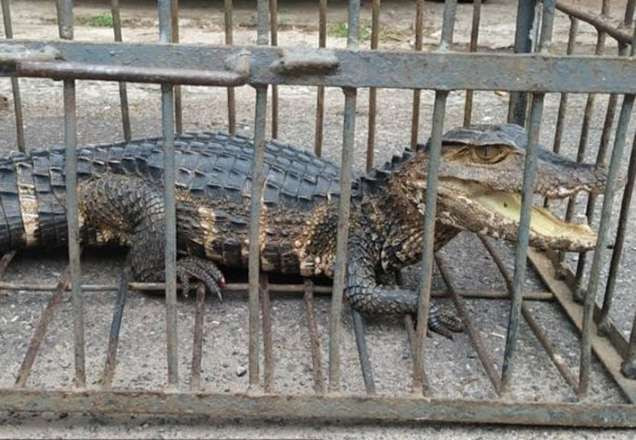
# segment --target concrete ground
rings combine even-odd
[[[238,438],[490,438],[634,438],[634,431],[615,431],[519,428],[441,424],[365,424],[216,421],[205,418],[116,416],[0,414],[0,437],[77,438],[89,437]],[[132,293],[126,306],[114,386],[140,389],[161,388],[166,382],[164,299],[159,297]],[[235,295],[220,303],[214,298],[207,300],[202,379],[206,391],[238,392],[246,389],[247,376],[239,374],[247,362],[247,312],[245,295]],[[302,301],[293,297],[274,297],[272,313],[274,334],[275,390],[284,393],[312,393],[311,361]],[[429,339],[426,359],[434,396],[477,399],[496,397],[466,334],[460,334],[452,342],[435,335]],[[34,327],[50,293],[0,292],[0,388],[12,385]],[[545,401],[574,401],[574,396],[525,323],[522,323],[511,398]],[[404,330],[398,321],[369,322],[368,341],[379,393],[392,396],[409,392],[411,360]],[[62,87],[57,81],[21,79],[28,149],[44,147],[63,142]],[[78,136],[81,144],[121,140],[118,93],[116,84],[85,81],[78,84]],[[73,366],[70,300],[65,299],[51,324],[28,385],[34,387],[71,386]],[[506,289],[496,269],[474,236],[462,234],[443,250],[459,288]],[[376,158],[379,163],[403,151],[410,138],[411,91],[379,91]],[[280,140],[309,149],[313,146],[315,90],[308,87],[280,87]],[[102,371],[115,292],[90,293],[85,296],[88,382],[93,387]],[[184,92],[184,123],[187,130],[225,130],[227,122],[224,89],[185,87]],[[222,43],[221,3],[182,2],[181,41]],[[54,283],[66,264],[63,250],[19,254],[6,272],[6,282]],[[480,45],[485,49],[507,49],[513,42],[516,1],[492,0],[483,5]],[[280,2],[281,45],[316,45],[317,6],[308,2]],[[530,302],[532,311],[575,373],[578,368],[578,339],[573,327],[554,303]],[[54,38],[56,34],[54,2],[13,1],[15,38]],[[467,305],[500,369],[505,337],[508,302],[475,300]],[[128,85],[134,137],[154,136],[160,133],[159,86],[152,85]],[[382,47],[408,49],[412,43],[413,2],[384,1]],[[617,289],[617,299],[612,318],[627,337],[636,305],[631,289],[636,248],[636,237],[629,233]],[[124,38],[128,41],[156,41],[156,15],[152,2],[123,2]],[[82,262],[84,282],[113,284],[124,260],[121,254],[96,250],[88,252]],[[338,162],[341,143],[343,98],[341,90],[327,89],[324,155]],[[78,2],[76,39],[110,42],[113,30],[95,25],[107,9],[106,2]],[[191,299],[179,302],[178,321],[181,387],[188,389],[194,310]],[[349,314],[343,315],[343,391],[364,393]],[[488,123],[505,121],[508,97],[505,93],[477,92],[472,121]],[[562,147],[567,156],[575,155],[586,96],[572,95],[570,101]],[[0,82],[0,147],[5,151],[15,148],[10,82]],[[593,365],[591,403],[624,402],[623,397],[597,361]],[[254,89],[237,88],[237,119],[240,133],[250,136],[253,129]],[[235,43],[253,43],[255,37],[253,4],[237,2]],[[356,169],[362,169],[367,138],[368,92],[360,89],[356,138]],[[602,127],[607,96],[598,96],[591,121],[588,160],[593,160]],[[346,18],[344,2],[330,7],[329,46],[344,46],[341,25]],[[442,5],[426,2],[425,41],[432,44],[439,38]],[[546,98],[542,139],[550,147],[560,98],[551,94]],[[456,39],[462,46],[469,38],[472,5],[462,3],[458,10]],[[315,299],[324,360],[326,356],[329,298]],[[458,92],[449,96],[446,127],[462,124],[464,97]],[[430,133],[433,93],[425,91],[422,98],[421,141]],[[582,25],[577,53],[591,53],[596,38],[591,27]],[[559,14],[555,26],[555,51],[563,51],[569,21]],[[511,266],[511,246],[498,244]],[[528,277],[528,288],[541,288],[532,272]],[[599,8],[594,0],[576,1],[577,5]],[[363,24],[368,22],[369,6],[363,7]],[[627,138],[633,140],[633,120]],[[624,1],[614,6],[617,16]],[[407,280],[414,287],[413,273]],[[617,218],[620,203],[614,209]]]

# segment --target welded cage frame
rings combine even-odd
[[[452,51],[456,0],[446,0],[440,43],[436,50],[424,52],[422,43],[424,0],[416,0],[414,52],[379,51],[380,0],[372,0],[371,50],[358,49],[360,0],[349,0],[347,49],[326,50],[326,0],[319,1],[319,49],[278,49],[277,0],[257,0],[257,46],[233,46],[232,0],[225,0],[225,46],[179,44],[177,0],[158,0],[160,39],[158,44],[122,43],[119,0],[112,0],[114,43],[73,42],[73,1],[57,0],[60,41],[13,41],[9,0],[1,0],[7,42],[0,43],[0,75],[11,77],[15,108],[17,147],[25,149],[19,77],[42,77],[64,80],[64,98],[69,265],[56,286],[0,283],[0,288],[55,291],[37,325],[13,388],[0,389],[0,411],[76,411],[210,415],[214,417],[256,417],[415,420],[552,425],[636,427],[636,381],[626,378],[620,370],[636,363],[636,329],[627,342],[609,318],[636,172],[636,148],[632,153],[603,307],[594,304],[609,237],[610,217],[636,89],[635,31],[631,31],[636,0],[628,0],[622,27],[615,27],[608,18],[610,1],[604,0],[600,16],[575,9],[563,1],[519,1],[515,53],[477,53],[481,0],[475,0],[469,52]],[[214,394],[201,390],[201,359],[204,289],[197,291],[191,389],[179,389],[176,322],[176,250],[174,137],[183,130],[181,84],[227,87],[228,131],[236,133],[235,86],[252,85],[256,92],[253,183],[250,230],[249,283],[228,285],[228,290],[249,290],[249,388],[242,394]],[[353,321],[367,394],[358,397],[341,393],[340,342],[356,111],[356,90],[370,87],[367,168],[373,167],[375,142],[376,88],[413,89],[411,145],[417,144],[422,89],[435,90],[426,204],[424,245],[417,326],[410,317],[404,318],[414,359],[412,393],[401,398],[377,395],[365,343],[363,317],[353,311]],[[77,176],[75,89],[76,79],[119,81],[123,138],[132,139],[125,81],[161,83],[166,215],[166,284],[131,283],[123,272],[119,286],[80,285],[80,251],[76,180]],[[455,289],[445,263],[433,254],[437,177],[447,97],[452,90],[466,90],[464,124],[470,125],[474,90],[511,91],[509,120],[528,127],[528,144],[519,234],[512,275],[487,239],[481,240],[505,278],[509,292],[465,292]],[[325,87],[343,88],[345,101],[336,267],[333,289],[312,285],[273,285],[259,271],[258,222],[262,192],[268,89],[272,91],[271,137],[278,137],[278,85],[317,86],[315,152],[322,153]],[[560,256],[528,249],[529,213],[545,93],[562,94],[553,147],[559,153],[568,93],[589,93],[584,120],[589,122],[595,93],[611,94],[596,165],[605,166],[609,157],[609,178],[601,212],[598,241],[582,306],[573,301],[579,293],[587,254],[580,254],[576,273],[570,272]],[[435,259],[499,401],[429,398],[423,359],[427,321],[433,266]],[[128,289],[166,289],[168,389],[134,391],[112,388],[121,320]],[[314,367],[314,395],[283,395],[272,390],[273,373],[270,298],[272,291],[304,291]],[[521,315],[525,319],[567,383],[577,392],[579,403],[512,401],[507,396]],[[71,389],[32,389],[25,386],[49,321],[70,285],[74,322],[75,386]],[[101,387],[86,386],[83,292],[116,288],[118,292]],[[555,297],[581,332],[581,361],[578,379],[566,366],[522,300]],[[497,372],[462,302],[471,295],[512,299],[502,371]],[[631,403],[606,405],[587,403],[593,349]],[[328,381],[322,374],[312,295],[331,291],[330,333]],[[566,57],[550,52],[555,11],[569,15],[571,26]],[[598,37],[595,56],[572,55],[579,21],[595,26]],[[546,283],[551,292],[524,292],[523,283],[528,259]],[[607,37],[618,41],[618,55],[603,55]],[[619,96],[623,96],[612,148],[610,138]],[[580,138],[579,162],[585,151],[588,135],[584,127]],[[10,265],[13,252],[0,260],[0,274]],[[264,374],[259,373],[261,333],[264,350]],[[589,198],[587,209],[588,219],[595,210],[595,198]]]

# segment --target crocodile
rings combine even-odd
[[[250,203],[254,146],[248,138],[217,133],[179,134],[175,139],[176,180],[177,274],[184,291],[188,292],[191,281],[203,282],[211,292],[220,293],[226,268],[247,267]],[[348,240],[345,297],[352,307],[366,314],[416,314],[418,300],[414,292],[397,286],[391,281],[402,268],[419,262],[422,256],[427,168],[430,146],[428,142],[394,157],[389,162],[353,179]],[[164,280],[163,138],[149,138],[127,142],[78,148],[78,210],[82,245],[120,244],[129,247],[127,264],[136,281],[159,282]],[[340,169],[336,164],[285,144],[273,141],[266,143],[259,241],[261,271],[308,277],[335,275],[337,213],[340,196]],[[443,136],[434,242],[435,252],[463,230],[514,242],[517,236],[527,138],[525,130],[517,125],[504,124],[452,129]],[[65,246],[67,238],[64,148],[59,147],[33,151],[27,155],[14,153],[0,160],[0,252],[25,248]],[[596,167],[567,160],[541,147],[539,151],[535,195],[551,198],[566,198],[579,192],[598,193],[605,187],[606,172]],[[565,223],[542,207],[533,209],[529,238],[531,246],[566,251],[582,251],[595,247],[596,235],[587,224]],[[429,312],[429,329],[448,335],[448,328],[459,331],[462,324],[442,319],[439,307],[432,303]]]

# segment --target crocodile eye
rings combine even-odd
[[[506,156],[506,151],[501,146],[493,145],[487,145],[483,146],[475,147],[471,149],[472,155],[474,160],[481,163],[493,164],[502,161]]]

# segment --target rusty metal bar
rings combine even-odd
[[[64,292],[68,288],[70,281],[70,269],[68,266],[59,278],[57,290],[52,295],[37,324],[18,372],[17,378],[15,383],[17,387],[25,387],[33,365],[41,344],[45,336],[49,324],[53,317],[56,310],[62,299]]]
[[[19,82],[16,77],[11,77],[11,81],[14,106],[14,113],[16,128],[16,142],[19,151],[24,152],[25,150],[24,127],[22,108],[22,103]],[[10,9],[10,0],[1,0],[1,5],[3,18],[5,38],[9,39],[13,39],[13,33]]]
[[[427,330],[433,265],[433,250],[438,181],[438,171],[441,153],[441,145],[446,104],[448,93],[443,91],[437,91],[435,95],[435,101],[433,113],[433,123],[430,144],[427,174],[426,208],[424,221],[422,272],[417,291],[419,299],[417,317],[416,339],[413,378],[413,393],[424,393],[424,340]]]
[[[366,339],[366,324],[364,318],[360,313],[360,312],[352,308],[351,310],[353,327],[363,379],[365,386],[366,393],[372,395],[376,393],[375,383],[374,378],[372,365],[370,361]]]
[[[595,27],[598,32],[606,33],[620,43],[629,44],[631,43],[631,35],[624,31],[615,27],[608,19],[608,17],[595,15],[587,12],[578,7],[571,6],[562,1],[556,1],[556,8],[570,16],[575,17]]]
[[[611,310],[617,276],[623,251],[626,231],[631,203],[636,179],[636,134],[632,143],[632,147],[625,186],[618,223],[616,235],[609,271],[601,313],[598,323],[599,331],[607,333],[609,329],[609,315]]]
[[[271,137],[274,139],[278,138],[279,101],[278,86],[272,86],[271,91],[272,91],[271,114]],[[278,0],[269,0],[270,25],[271,41],[271,46],[278,46]]]
[[[323,141],[324,119],[324,110],[325,90],[324,86],[319,86],[317,90],[316,115],[315,120],[314,149],[315,155],[321,158]],[[319,5],[319,48],[323,48],[326,47],[326,38],[327,34],[326,25],[326,18],[327,0],[320,0]]]
[[[183,120],[182,97],[182,91],[181,86],[177,85],[173,87],[174,100],[175,122],[175,130],[177,134],[181,134],[183,131]],[[170,18],[171,20],[171,43],[179,43],[179,0],[171,0]]]
[[[252,168],[252,190],[250,202],[249,249],[248,273],[249,279],[249,355],[248,364],[250,390],[259,385],[259,359],[260,319],[260,296],[261,284],[259,280],[260,270],[260,242],[259,238],[262,194],[265,180],[264,169],[265,141],[267,110],[267,86],[256,88],[256,94],[254,138],[254,160]],[[268,45],[268,0],[257,0],[257,45]]]
[[[25,411],[86,412],[87,408],[104,413],[137,414],[185,414],[198,415],[214,418],[251,419],[317,419],[334,418],[351,421],[369,420],[378,421],[442,421],[466,423],[485,423],[554,426],[605,427],[636,427],[636,413],[632,405],[618,404],[546,403],[507,401],[425,398],[405,398],[381,396],[335,395],[327,397],[316,395],[270,395],[194,393],[183,392],[167,393],[158,390],[140,391],[64,390],[46,391],[19,389],[0,389],[0,409],[4,411]]]
[[[269,287],[269,283],[267,273],[262,273],[260,280],[261,284],[260,297],[261,301],[262,321],[264,360],[264,392],[272,392],[274,372],[273,341],[271,311],[271,305]]]
[[[366,169],[368,173],[373,168],[374,162],[374,154],[376,131],[377,101],[377,88],[370,88],[369,93],[368,131],[366,159]],[[373,50],[377,49],[379,44],[380,8],[381,0],[372,0],[372,23],[370,47]]]
[[[606,189],[603,200],[603,204],[598,232],[597,242],[590,272],[588,288],[584,298],[583,332],[581,346],[580,381],[578,393],[580,397],[586,396],[589,386],[592,340],[592,322],[594,306],[600,281],[600,273],[608,240],[609,225],[611,221],[613,202],[615,194],[618,175],[621,164],[625,143],[626,133],[634,102],[634,95],[625,95],[619,117],[609,168]]]
[[[526,263],[529,235],[530,211],[533,196],[534,182],[536,175],[539,135],[543,109],[544,94],[533,94],[530,116],[530,128],[524,170],[522,197],[517,243],[515,253],[515,267],[512,286],[512,298],[509,316],[505,349],[502,367],[502,392],[507,391],[511,377],[512,355],[516,348],[521,307],[523,300],[523,286],[526,273]]]
[[[580,332],[583,327],[583,307],[573,301],[571,289],[564,280],[557,276],[555,263],[545,254],[530,248],[528,255],[529,260],[545,284],[549,287],[572,322]],[[594,351],[621,390],[631,403],[636,403],[636,382],[625,378],[621,373],[622,356],[615,346],[605,337],[598,334],[595,323],[592,321],[591,344]]]
[[[205,316],[205,307],[206,287],[202,282],[197,288],[196,295],[196,300],[195,317],[193,337],[193,348],[191,372],[191,380],[190,387],[193,392],[195,392],[201,389],[201,375],[202,355],[203,335]]]
[[[436,255],[436,261],[440,272],[450,292],[454,304],[465,326],[472,344],[490,380],[497,395],[500,395],[502,387],[501,379],[496,369],[494,360],[486,348],[479,332],[475,327],[470,317],[463,301],[455,290],[450,273],[444,260],[438,255]]]
[[[247,72],[227,71],[207,71],[184,69],[151,68],[124,66],[98,65],[64,62],[34,61],[25,61],[17,64],[15,70],[17,75],[27,77],[52,78],[60,80],[73,79],[86,79],[106,81],[122,80],[130,82],[149,83],[182,84],[216,86],[234,86],[243,85],[248,81]]]
[[[412,110],[411,133],[411,139],[410,143],[411,149],[415,150],[418,140],[421,99],[421,90],[416,88],[413,92]],[[422,51],[423,44],[423,18],[424,0],[416,0],[415,32],[415,36],[414,51]]]
[[[125,46],[131,50],[121,51],[121,43],[93,43],[62,41],[38,42],[19,40],[5,40],[0,45],[0,75],[51,76],[56,70],[55,66],[78,62],[84,69],[76,73],[71,70],[65,73],[69,78],[81,73],[81,79],[106,79],[112,70],[140,73],[147,69],[165,69],[168,75],[159,79],[147,78],[140,74],[138,80],[153,82],[175,82],[196,85],[228,85],[227,78],[221,77],[222,73],[231,76],[238,85],[248,83],[257,87],[270,84],[301,85],[358,88],[434,89],[447,91],[459,89],[524,91],[546,93],[554,92],[591,93],[636,93],[636,76],[630,59],[618,56],[595,57],[578,55],[567,57],[533,54],[437,52],[408,52],[373,50],[333,50],[339,66],[327,75],[304,72],[291,75],[273,70],[272,65],[280,62],[285,50],[264,46],[238,47],[190,45],[182,44],[176,46],[146,43],[129,43]],[[44,51],[67,61],[52,61],[40,68],[52,69],[49,73],[32,69],[27,75],[17,70],[23,70],[36,61],[26,61],[31,56],[42,56]],[[324,49],[302,49],[311,59],[324,59]],[[219,65],[227,64],[234,59],[238,67],[229,66],[231,70],[216,72]],[[479,72],[479,75],[462,75],[465,71]],[[111,73],[110,79],[120,81],[121,77]],[[90,68],[97,69],[93,75]],[[516,75],[522,70],[525,75]]]
[[[14,291],[22,291],[22,293],[44,293],[56,290],[56,284],[29,284],[5,282],[0,281],[0,296],[3,290]],[[509,299],[509,293],[494,289],[455,289],[461,297],[474,299],[503,300]],[[269,284],[269,291],[281,294],[304,293],[304,284]],[[165,291],[165,283],[130,282],[128,286],[129,290],[142,291]],[[82,284],[83,293],[90,293],[108,291],[118,291],[118,285],[112,284]],[[524,299],[539,301],[551,301],[555,299],[550,291],[537,290],[524,292]],[[246,293],[249,289],[248,283],[228,283],[222,290],[223,295]],[[332,286],[314,286],[314,292],[321,295],[330,295],[332,291]],[[448,298],[451,294],[446,290],[433,290],[431,296],[437,298]]]
[[[224,24],[225,46],[233,46],[233,0],[224,0]],[[229,134],[234,135],[236,132],[236,114],[235,91],[233,87],[227,87],[228,126]]]
[[[567,111],[568,97],[568,93],[561,93],[557,117],[553,146],[553,151],[558,154],[560,152],[565,115]],[[576,43],[576,38],[578,31],[578,19],[570,16],[570,26],[567,45],[566,54],[569,55],[573,54]]]
[[[502,393],[508,390],[512,373],[512,356],[515,350],[518,336],[519,320],[523,302],[523,286],[526,275],[526,267],[529,237],[530,211],[533,201],[533,196],[536,173],[541,124],[543,113],[544,93],[533,93],[528,123],[529,127],[528,144],[526,152],[522,190],[520,217],[519,221],[517,243],[515,251],[515,262],[511,293],[511,302],[504,356],[502,364]],[[536,52],[546,54],[551,46],[554,20],[555,6],[555,0],[543,0],[542,18],[540,40]]]
[[[107,354],[103,372],[100,382],[104,388],[111,388],[117,361],[117,352],[122,319],[128,293],[128,283],[129,275],[126,268],[121,272],[118,292],[114,308],[108,344]]]
[[[427,189],[425,197],[425,210],[423,230],[423,253],[421,265],[422,271],[417,291],[418,297],[416,339],[416,347],[413,374],[413,394],[425,393],[424,384],[424,341],[427,333],[433,266],[433,257],[438,180],[442,138],[448,92],[437,90],[435,96],[427,173]],[[438,50],[443,53],[448,49],[452,42],[457,0],[447,0],[445,3],[440,44]]]
[[[532,52],[532,46],[531,33],[534,23],[537,0],[518,1],[515,31],[514,50],[514,54],[523,54]],[[527,91],[518,91],[520,92],[510,93],[508,115],[508,122],[520,125],[525,125],[527,102]]]
[[[120,81],[119,84],[120,106],[121,110],[123,133],[125,141],[131,141],[131,129],[129,109],[127,90],[126,83]],[[117,42],[123,42],[122,32],[122,28],[120,12],[120,4],[119,0],[111,0],[111,12],[113,23],[114,40]]]
[[[477,52],[479,31],[482,1],[483,0],[474,0],[473,3],[472,22],[471,29],[471,36],[469,48],[470,52]],[[463,123],[464,127],[468,127],[471,123],[473,102],[473,90],[468,89],[466,91],[464,111],[464,119]]]
[[[72,292],[73,325],[74,345],[75,384],[79,387],[86,387],[83,300],[81,288],[81,276],[80,257],[77,182],[77,125],[75,80],[65,80],[63,93],[64,109],[65,166],[66,204],[66,213],[68,228],[68,244],[70,275]],[[73,39],[73,0],[58,0],[57,4],[60,21],[58,22],[60,38],[69,40]]]
[[[314,384],[314,391],[319,394],[324,394],[326,390],[325,382],[322,367],[322,354],[321,347],[315,315],[313,299],[314,285],[310,280],[306,280],[304,286],[304,302],[310,340],[310,346],[312,358],[312,372]]]
[[[403,317],[404,326],[406,330],[409,347],[410,352],[413,363],[413,368],[415,368],[416,339],[415,323],[411,315],[408,314]],[[423,370],[422,387],[426,392],[431,389],[429,380],[424,369]]]
[[[175,162],[174,139],[174,97],[172,84],[162,83],[161,88],[162,127],[163,141],[164,188],[165,230],[165,258],[166,312],[166,329],[168,380],[168,385],[173,388],[178,386],[179,379],[178,368],[177,308],[176,285],[176,227]],[[160,39],[161,43],[169,43],[172,37],[171,8],[172,0],[158,0]]]
[[[596,94],[590,93],[587,98],[583,118],[576,159],[577,163],[581,163],[585,160],[585,156],[588,142],[590,123],[595,102]],[[600,31],[597,36],[597,41],[595,49],[595,56],[602,56],[605,48],[606,34]],[[571,222],[574,213],[576,202],[576,194],[568,199],[568,202],[565,217],[566,222]],[[609,13],[608,7],[609,3],[605,0],[603,3],[603,9],[602,14],[605,15]]]
[[[569,384],[576,390],[578,384],[574,376],[565,362],[562,357],[558,355],[556,350],[536,320],[535,320],[526,304],[522,302],[521,309],[521,313],[536,337],[564,379]],[[479,238],[497,266],[499,271],[503,277],[509,291],[512,295],[513,282],[512,277],[509,272],[499,254],[487,239],[480,235]],[[524,297],[524,300],[528,298]]]

